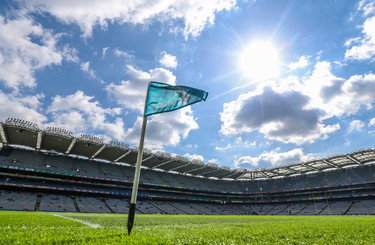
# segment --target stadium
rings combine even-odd
[[[344,155],[340,155],[274,168],[253,170],[233,169],[195,160],[191,161],[183,157],[159,152],[154,153],[149,150],[144,151],[136,211],[140,214],[228,215],[375,215],[375,149],[365,149]],[[126,214],[128,211],[137,153],[137,149],[118,142],[103,143],[102,139],[96,137],[83,135],[74,137],[72,132],[52,127],[42,130],[34,123],[18,119],[10,118],[0,125],[0,131],[2,146],[0,153],[0,210],[94,213],[107,213]]]
[[[92,1],[0,0],[0,244],[221,244],[375,244],[375,72],[375,0],[336,1],[256,0],[167,0]]]

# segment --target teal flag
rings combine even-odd
[[[163,83],[154,82],[150,82],[149,87],[145,110],[145,116],[176,110],[181,108],[201,101],[206,100],[208,93],[202,90],[197,89],[185,86],[173,86]]]

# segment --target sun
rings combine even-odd
[[[240,69],[244,76],[248,78],[260,80],[277,77],[279,73],[279,63],[278,52],[273,45],[268,42],[264,41],[259,41],[252,43],[243,50],[240,56],[239,63]]]

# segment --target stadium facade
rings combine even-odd
[[[375,149],[365,149],[348,154],[333,156],[274,168],[253,170],[233,169],[195,160],[191,161],[181,156],[172,156],[166,153],[153,153],[147,149],[144,152],[137,206],[138,213],[197,214],[276,215],[375,214]],[[0,210],[28,210],[73,212],[127,213],[128,209],[137,154],[137,149],[130,148],[125,144],[117,142],[104,143],[100,138],[84,135],[74,137],[72,132],[56,128],[48,128],[42,131],[35,123],[11,118],[0,124],[0,138],[2,145],[0,152]]]

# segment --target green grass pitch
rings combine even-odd
[[[96,214],[24,212],[0,211],[0,244],[131,244],[375,244],[375,216],[369,216],[201,216],[179,215],[136,215],[135,224],[132,233],[129,237],[126,229],[127,215],[117,214]]]

